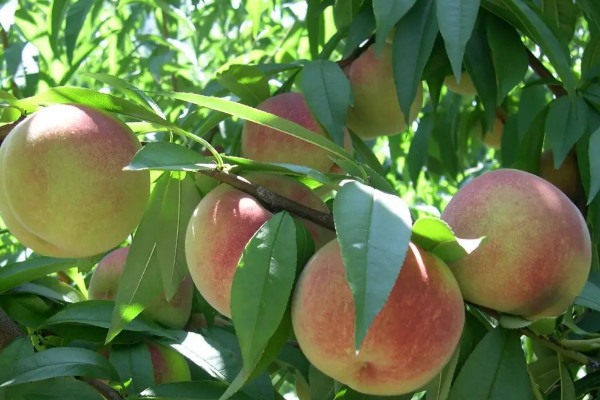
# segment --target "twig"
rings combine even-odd
[[[556,79],[553,75],[535,55],[528,49],[527,51],[528,55],[528,59],[529,65],[535,73],[539,76],[544,79]],[[567,95],[567,92],[562,86],[554,84],[548,84],[548,87],[557,98],[563,96]]]
[[[101,381],[97,379],[88,378],[84,377],[79,377],[79,379],[87,383],[91,386],[102,395],[105,399],[110,400],[122,400],[125,398],[120,395],[120,393],[108,385]]]
[[[579,352],[566,348],[553,336],[542,336],[537,334],[530,329],[526,327],[518,330],[521,334],[538,341],[547,347],[548,347],[559,353],[566,358],[573,360],[582,365],[594,368],[596,368],[600,365],[600,361]],[[497,320],[501,317],[499,312],[495,310],[469,302],[465,302],[470,306],[476,308]]]
[[[372,45],[375,41],[375,37],[373,34],[365,43],[364,45],[356,48],[347,58],[337,61],[337,63],[342,69],[351,64],[355,60]]]
[[[213,170],[202,170],[198,172],[227,184],[256,198],[270,210],[276,212],[282,210],[287,210],[300,217],[311,221],[332,231],[335,231],[335,227],[332,214],[319,211],[303,205],[295,201],[280,195],[264,187],[252,183],[242,177],[223,171]]]

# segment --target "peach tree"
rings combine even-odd
[[[102,0],[5,0],[0,3],[1,68],[0,109],[0,399],[96,399],[417,400],[594,400],[600,389],[600,195],[600,4],[593,0]]]

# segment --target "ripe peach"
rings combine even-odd
[[[329,156],[329,152],[317,146],[286,134],[277,130],[247,121],[244,125],[241,138],[241,152],[243,156],[257,161],[275,163],[285,163],[303,165],[326,173],[335,164]],[[328,137],[323,129],[312,115],[302,93],[284,93],[269,98],[262,102],[257,108],[296,123],[324,137]]]
[[[235,271],[245,246],[260,226],[273,215],[267,210],[253,197],[230,186],[223,184],[213,190],[199,202],[189,222],[185,240],[186,256],[191,275],[197,288],[208,303],[223,315],[230,317],[231,288]],[[244,176],[249,180],[305,205],[323,212],[328,212],[327,208],[320,198],[307,187],[292,178],[280,175],[260,173],[251,173]],[[302,220],[312,234],[317,248],[333,238],[333,233],[310,222]]]
[[[134,229],[141,219],[149,194],[150,181],[148,171],[123,171],[141,145],[134,134],[125,124],[99,110],[79,105],[54,105],[42,109],[29,116],[15,127],[5,139],[0,148],[0,212],[6,225],[23,244],[40,253],[56,257],[85,257],[106,251],[122,242]]]
[[[559,189],[533,174],[513,169],[502,169],[483,174],[462,187],[451,200],[442,214],[442,219],[448,223],[458,237],[469,238],[485,236],[490,240],[471,254],[450,265],[465,299],[477,304],[503,312],[522,316],[532,320],[540,318],[557,316],[564,312],[584,286],[591,266],[591,247],[590,236],[585,221],[577,208]]]
[[[193,282],[188,275],[181,283],[177,291],[169,303],[162,292],[157,296],[153,303],[147,306],[143,312],[144,315],[159,322],[164,325],[178,329],[183,328],[188,321],[191,313],[193,293]],[[88,297],[93,300],[115,300],[118,287],[126,262],[129,251],[129,247],[123,247],[115,250],[106,255],[99,263],[93,273],[90,282],[88,292]]]
[[[375,57],[375,51],[373,45],[362,54],[351,64],[348,75],[354,94],[354,106],[348,109],[347,126],[359,136],[366,139],[373,138],[380,136],[397,134],[406,130],[408,126],[404,119],[404,114],[399,103],[392,68],[392,45],[386,42],[379,57]],[[423,103],[422,84],[418,88],[417,95],[410,109],[409,121],[416,119]]]
[[[354,351],[354,301],[347,281],[338,241],[333,240],[315,253],[301,274],[296,287],[292,303],[292,323],[300,348],[312,364],[324,373],[360,392],[376,395],[394,395],[412,392],[427,383],[443,368],[453,353],[461,335],[465,317],[463,302],[458,285],[446,264],[438,258],[420,249],[411,243],[402,268],[387,302],[373,322],[358,352]]]
[[[555,170],[554,165],[553,154],[551,150],[546,150],[541,155],[539,166],[539,176],[548,181],[557,187],[571,199],[575,199],[577,195],[579,183],[579,174],[577,161],[573,153],[569,153],[559,168]]]
[[[460,84],[456,79],[454,75],[449,75],[445,77],[444,82],[448,89],[457,94],[462,95],[468,95],[472,96],[478,94],[475,88],[472,80],[470,76],[466,71],[461,74]]]

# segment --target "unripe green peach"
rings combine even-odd
[[[557,316],[564,312],[584,287],[591,265],[591,246],[590,235],[582,215],[572,202],[557,188],[538,176],[522,171],[510,169],[502,169],[486,173],[474,179],[461,188],[451,200],[442,214],[442,219],[446,221],[458,237],[467,238],[487,237],[488,241],[475,251],[450,265],[466,300],[499,311],[522,316],[530,320]]]
[[[334,163],[329,156],[329,152],[320,147],[271,128],[248,121],[243,126],[241,141],[241,152],[244,157],[263,162],[276,163],[285,163],[303,165],[327,173]],[[322,136],[328,136],[311,113],[302,93],[283,93],[264,100],[257,108],[296,123]]]
[[[0,213],[7,227],[23,244],[40,253],[56,257],[85,257],[106,251],[122,242],[139,223],[149,196],[149,171],[123,171],[141,145],[134,134],[124,123],[101,111],[86,106],[65,104],[46,107],[29,116],[15,127],[5,139],[0,148]]]
[[[271,217],[272,213],[263,207],[255,198],[228,185],[221,184],[201,200],[190,219],[185,240],[186,258],[191,275],[197,288],[208,303],[223,315],[230,317],[231,289],[236,268],[245,246],[258,229]],[[307,187],[292,178],[280,175],[261,173],[251,173],[244,176],[250,181],[274,191],[279,194],[292,199],[304,205],[323,212],[329,211],[320,198]],[[311,222],[302,220],[312,234],[317,248],[332,239],[333,233]]]
[[[461,336],[465,318],[463,300],[457,283],[446,264],[438,258],[420,249],[411,243],[401,270],[385,304],[374,320],[358,352],[354,348],[355,310],[353,297],[345,275],[345,269],[337,239],[333,240],[315,253],[300,275],[292,301],[292,321],[295,334],[302,351],[313,365],[324,373],[360,392],[376,395],[396,395],[415,391],[432,379],[445,365],[453,353]]]
[[[167,301],[163,292],[157,294],[156,299],[144,309],[142,314],[166,326],[178,329],[183,328],[188,321],[191,313],[193,294],[193,283],[190,276],[186,276],[181,283],[171,301]],[[115,250],[106,255],[98,264],[93,273],[89,284],[88,295],[89,299],[96,300],[115,300],[120,279],[124,270],[129,251],[129,247],[123,247]]]
[[[393,74],[392,57],[392,45],[386,42],[379,57],[375,57],[375,49],[373,45],[357,58],[351,65],[348,73],[348,77],[354,93],[354,106],[349,108],[347,119],[347,127],[361,137],[367,139],[380,136],[397,134],[406,130],[408,126],[405,120],[403,111],[400,106]],[[422,85],[419,84],[416,97],[410,109],[409,122],[414,121],[421,109],[423,100]]]

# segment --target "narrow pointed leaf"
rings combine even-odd
[[[435,15],[435,5],[433,0],[425,0],[417,3],[398,23],[394,35],[392,57],[394,77],[398,99],[406,121],[409,122],[411,106],[417,94],[418,88],[421,84],[422,75],[426,64],[429,58],[438,33],[438,27]]]
[[[296,273],[295,223],[287,212],[282,212],[269,219],[255,234],[245,248],[235,274],[232,287],[231,308],[232,316],[241,348],[245,374],[249,375],[256,364],[270,337],[275,333],[285,312],[291,292]]]
[[[373,0],[373,9],[377,27],[376,34],[377,40],[375,44],[376,54],[378,57],[387,38],[394,26],[415,4],[417,0]]]
[[[597,156],[600,154],[600,127],[594,131],[590,137],[589,144],[588,155],[589,153],[589,160],[590,182],[588,200],[587,204],[589,205],[596,196],[600,190],[600,157]]]
[[[4,360],[0,365],[0,386],[6,386],[64,376],[82,376],[102,379],[119,380],[119,376],[107,359],[98,353],[87,349],[62,347],[48,349],[18,360]]]
[[[30,259],[26,261],[8,264],[0,269],[0,293],[24,283],[43,277],[49,274],[69,269],[77,266],[79,260],[73,259],[61,259],[44,257]]]
[[[562,97],[555,100],[550,104],[546,122],[547,140],[553,153],[554,159],[554,168],[558,169],[568,154],[571,149],[579,140],[584,135],[587,128],[587,122],[588,106],[586,101],[582,97],[577,97],[575,102],[566,97]]]
[[[488,333],[477,345],[461,369],[450,391],[448,400],[462,400],[466,399],[481,400],[533,400],[533,393],[531,388],[525,358],[521,346],[519,334],[500,328],[496,328]]]
[[[405,203],[397,196],[383,192],[358,182],[346,183],[339,191],[333,205],[333,214],[343,259],[346,267],[346,274],[353,296],[355,304],[355,348],[358,350],[372,322],[385,303],[395,283],[405,258],[411,234],[411,218],[409,210]]]
[[[78,0],[69,6],[66,18],[65,35],[66,51],[69,62],[73,62],[73,53],[76,46],[77,40],[89,11],[96,0]]]
[[[302,78],[302,84],[304,96],[311,112],[323,126],[335,143],[343,147],[344,141],[345,122],[351,96],[351,89],[349,81],[339,66],[334,62],[323,60],[318,60],[307,64],[303,69]]]
[[[129,170],[146,170],[148,169],[170,171],[196,171],[202,169],[201,164],[210,165],[212,160],[191,149],[174,143],[166,142],[152,142],[142,147],[135,155],[128,166],[124,169]]]
[[[449,361],[439,374],[425,386],[426,394],[426,400],[446,400],[454,377],[459,357],[461,345],[458,345]]]
[[[447,53],[455,76],[458,81],[462,72],[462,63],[467,43],[471,36],[478,13],[480,0],[437,0],[437,18],[441,34],[444,40]]]

